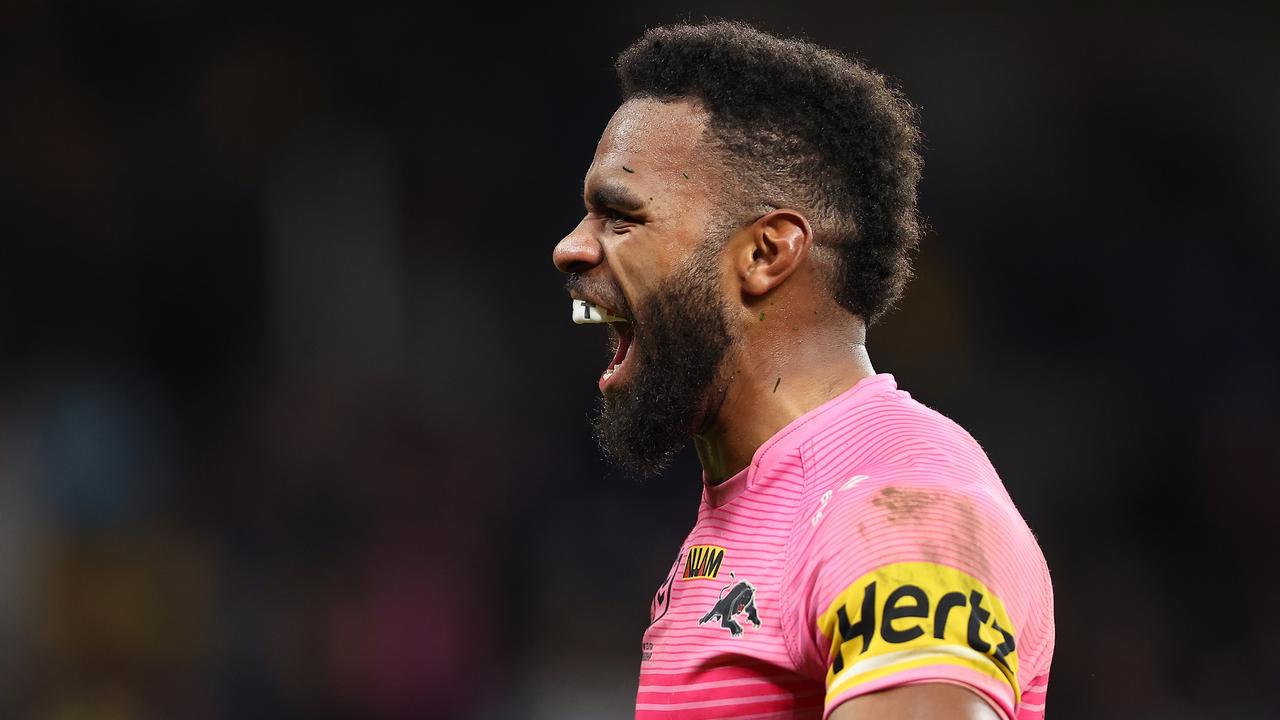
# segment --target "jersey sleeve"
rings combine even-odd
[[[860,695],[903,685],[931,682],[957,683],[974,691],[1007,718],[1014,718],[1021,694],[1020,667],[1025,661],[1024,634],[1035,618],[1047,584],[1047,571],[1036,543],[1001,487],[914,468],[861,474],[831,481],[810,515],[800,519],[796,535],[800,552],[795,554],[796,638],[800,665],[825,678],[824,718],[842,703]]]

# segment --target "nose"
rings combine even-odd
[[[559,242],[553,250],[553,262],[561,272],[571,274],[582,274],[602,263],[603,258],[603,249],[599,241],[587,230],[585,219]]]

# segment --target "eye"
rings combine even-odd
[[[615,229],[629,227],[640,223],[639,219],[627,214],[612,208],[604,208],[598,213],[605,221],[607,225],[614,227]]]

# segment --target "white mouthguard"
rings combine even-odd
[[[626,321],[626,318],[610,314],[608,310],[584,300],[574,299],[572,303],[572,318],[574,323],[579,324],[606,323],[620,321]]]

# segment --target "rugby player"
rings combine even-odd
[[[717,22],[651,29],[616,61],[623,101],[605,128],[584,181],[585,218],[554,248],[554,264],[567,275],[575,322],[609,322],[614,355],[601,376],[596,435],[608,458],[638,475],[654,475],[691,438],[703,468],[703,493],[697,519],[655,594],[641,656],[636,718],[1042,718],[1054,641],[1051,584],[1042,553],[981,447],[963,428],[899,390],[892,375],[874,372],[865,344],[866,329],[896,301],[909,274],[909,258],[919,239],[915,191],[921,170],[914,109],[881,75],[855,61],[805,41],[775,37],[741,23]]]

